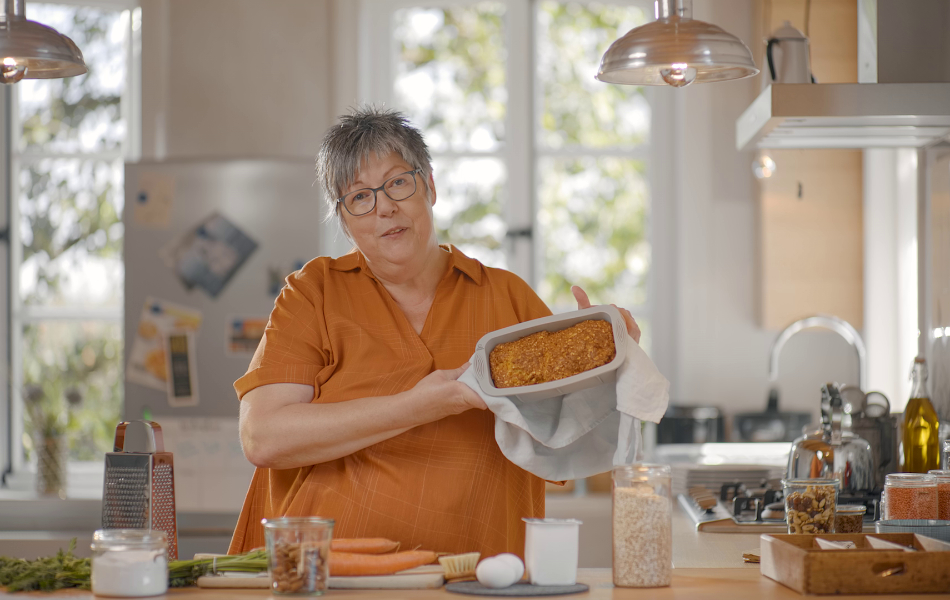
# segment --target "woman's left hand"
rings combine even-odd
[[[618,307],[614,304],[610,304],[618,309],[625,321],[628,332],[635,342],[639,343],[641,335],[640,329],[631,313],[625,308]],[[592,306],[586,292],[580,286],[572,286],[571,290],[578,304],[578,310],[589,308]]]

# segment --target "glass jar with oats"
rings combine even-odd
[[[672,573],[672,520],[671,470],[670,466],[639,463],[615,467],[612,474],[612,527],[613,549],[613,582],[615,586],[642,588],[670,586]]]

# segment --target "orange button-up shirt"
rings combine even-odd
[[[524,554],[524,517],[544,517],[544,482],[505,459],[495,440],[493,414],[486,410],[472,410],[415,428],[339,459],[315,465],[283,470],[256,468],[228,553],[242,553],[265,544],[261,519],[282,516],[318,516],[335,519],[334,537],[381,537],[399,541],[403,547],[456,553],[478,551],[484,556],[505,552]],[[356,398],[393,395],[409,389],[433,370],[459,367],[471,357],[477,341],[488,332],[552,313],[525,282],[510,272],[485,266],[448,245],[449,267],[441,280],[421,334],[417,334],[402,311],[373,274],[359,251],[336,259],[316,258],[290,277],[277,300],[264,335],[246,374],[233,384],[239,397],[259,386],[276,383],[294,383],[314,386],[313,403],[344,402]]]

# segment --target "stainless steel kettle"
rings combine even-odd
[[[876,485],[876,470],[870,443],[851,432],[841,429],[844,416],[842,397],[836,385],[829,383],[822,387],[822,424],[819,429],[799,437],[792,443],[786,474],[787,478],[833,478],[839,480],[842,496],[862,496],[874,494]]]
[[[799,30],[791,25],[790,21],[785,21],[783,26],[775,31],[772,36],[767,42],[767,60],[772,82],[784,84],[815,83],[811,73],[809,43],[808,38]],[[775,51],[776,47],[778,51],[777,57]]]
[[[875,468],[875,490],[882,490],[886,475],[900,470],[899,453],[899,427],[901,422],[898,416],[890,414],[890,405],[886,396],[880,392],[863,392],[856,386],[845,385],[840,390],[844,403],[844,411],[851,416],[851,431],[870,442]]]

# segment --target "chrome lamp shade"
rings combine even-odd
[[[656,0],[656,21],[634,28],[613,43],[603,57],[596,79],[609,83],[636,85],[667,85],[682,87],[694,82],[702,83],[723,81],[753,76],[758,73],[749,49],[741,40],[714,25],[692,18],[692,0]]]
[[[87,70],[81,51],[71,39],[52,28],[25,18],[25,0],[0,0],[0,83],[15,83],[23,79],[46,79],[67,77],[84,74]]]

